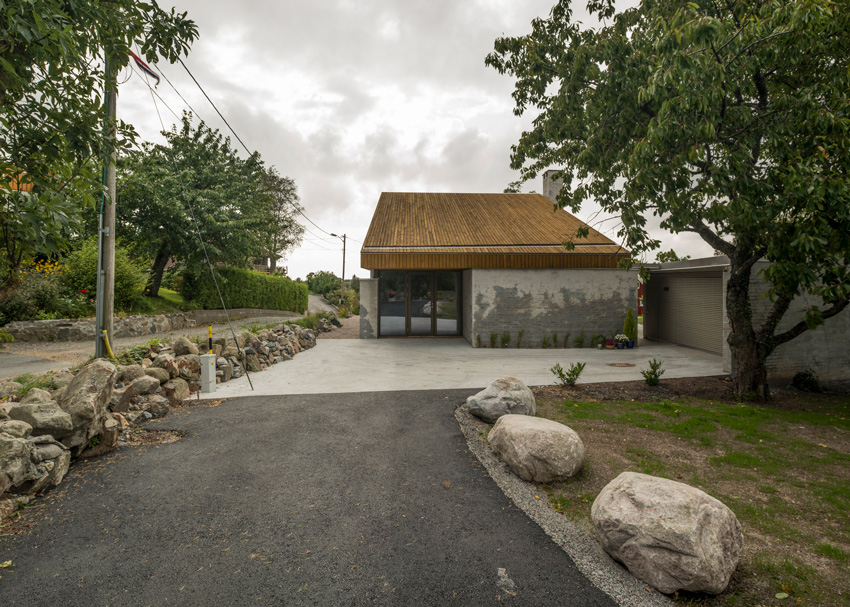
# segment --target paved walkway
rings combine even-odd
[[[28,532],[0,539],[0,562],[11,560],[13,567],[0,570],[2,605],[464,605],[614,607],[613,601],[584,579],[568,556],[501,492],[469,450],[452,413],[467,392],[436,391],[245,398],[216,407],[184,407],[145,427],[185,429],[189,434],[177,443],[136,448],[122,447],[112,454],[75,465],[66,481],[23,515]]]
[[[337,393],[404,390],[455,389],[481,389],[499,376],[516,376],[528,385],[551,385],[555,380],[549,369],[558,362],[566,369],[571,362],[587,362],[579,383],[641,380],[640,370],[648,368],[648,361],[654,358],[664,360],[665,378],[723,375],[722,358],[705,352],[656,342],[643,342],[641,347],[630,350],[560,349],[534,350],[473,348],[463,339],[437,339],[325,340],[320,336],[314,348],[298,354],[290,361],[276,365],[263,372],[251,374],[253,392],[245,376],[220,385],[215,393],[201,396],[214,398],[255,395]],[[611,363],[632,363],[635,367],[612,367]]]

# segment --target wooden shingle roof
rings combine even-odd
[[[389,193],[381,194],[361,251],[361,266],[370,269],[458,269],[472,267],[614,267],[621,258],[628,257],[628,252],[591,227],[587,238],[576,239],[576,231],[585,224],[565,210],[553,210],[552,202],[538,194]],[[577,245],[573,251],[566,251],[561,244],[570,239]]]

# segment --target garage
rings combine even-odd
[[[723,354],[724,319],[723,304],[723,266],[711,266],[703,268],[671,269],[658,269],[650,271],[650,279],[644,286],[644,338],[700,349],[719,355]]]

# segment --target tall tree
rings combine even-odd
[[[67,243],[68,226],[79,220],[80,205],[93,205],[100,191],[99,166],[104,155],[103,94],[105,88],[104,57],[117,69],[126,65],[134,44],[149,62],[161,57],[173,63],[187,51],[197,35],[195,24],[182,13],[162,10],[155,0],[88,0],[80,3],[61,0],[5,0],[0,3],[0,197],[0,222],[4,228],[1,264],[10,276],[22,259],[36,253],[49,253]],[[118,145],[126,150],[137,136],[130,125],[118,123]],[[23,180],[29,193],[25,197],[9,185]]]
[[[564,185],[557,204],[576,211],[589,199],[621,218],[620,238],[638,256],[660,246],[645,230],[649,213],[661,216],[661,226],[673,232],[694,232],[731,260],[726,300],[737,395],[769,396],[765,361],[775,348],[845,309],[850,292],[850,84],[850,10],[830,0],[701,0],[685,3],[668,0],[645,0],[638,7],[617,13],[612,0],[589,0],[588,9],[602,20],[603,26],[591,30],[572,20],[570,1],[560,0],[547,19],[534,19],[530,35],[497,39],[485,63],[515,78],[515,113],[520,115],[532,107],[539,112],[530,131],[523,133],[512,152],[512,166],[529,179],[550,166],[563,166]],[[772,305],[764,321],[754,323],[749,289],[755,263],[764,258],[772,263],[763,275],[770,282]],[[781,331],[777,329],[795,296],[805,293],[821,300]]]
[[[274,167],[268,167],[263,177],[263,186],[268,195],[268,203],[267,212],[269,216],[269,222],[265,233],[268,239],[268,256],[271,260],[272,271],[276,268],[278,260],[285,257],[287,253],[300,243],[304,232],[303,226],[296,221],[296,215],[303,210],[299,202],[296,183],[292,178],[280,175]]]
[[[271,196],[266,187],[267,174],[258,154],[242,160],[233,150],[229,139],[202,123],[193,127],[191,114],[184,113],[180,130],[164,131],[168,145],[144,144],[141,153],[124,157],[119,163],[118,196],[122,203],[118,207],[119,233],[142,245],[153,260],[147,294],[157,297],[166,263],[171,259],[195,268],[210,263],[221,262],[236,266],[247,266],[250,260],[268,250],[269,210]]]

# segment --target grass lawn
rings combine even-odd
[[[767,405],[744,404],[707,398],[679,397],[669,393],[657,401],[646,397],[646,386],[632,398],[609,400],[587,398],[581,385],[573,389],[550,387],[537,388],[538,416],[564,423],[579,432],[588,452],[582,473],[566,482],[542,486],[554,508],[591,531],[590,508],[598,492],[622,471],[635,471],[676,480],[700,488],[732,508],[742,525],[746,548],[728,589],[717,597],[695,595],[675,596],[677,604],[711,606],[792,604],[827,606],[850,605],[850,396],[793,393]],[[790,595],[784,602],[774,597],[781,591]],[[662,381],[662,387],[677,380]]]
[[[163,288],[159,288],[158,297],[145,297],[143,301],[145,309],[131,310],[128,314],[173,314],[178,313],[187,309],[183,297],[175,291]]]

